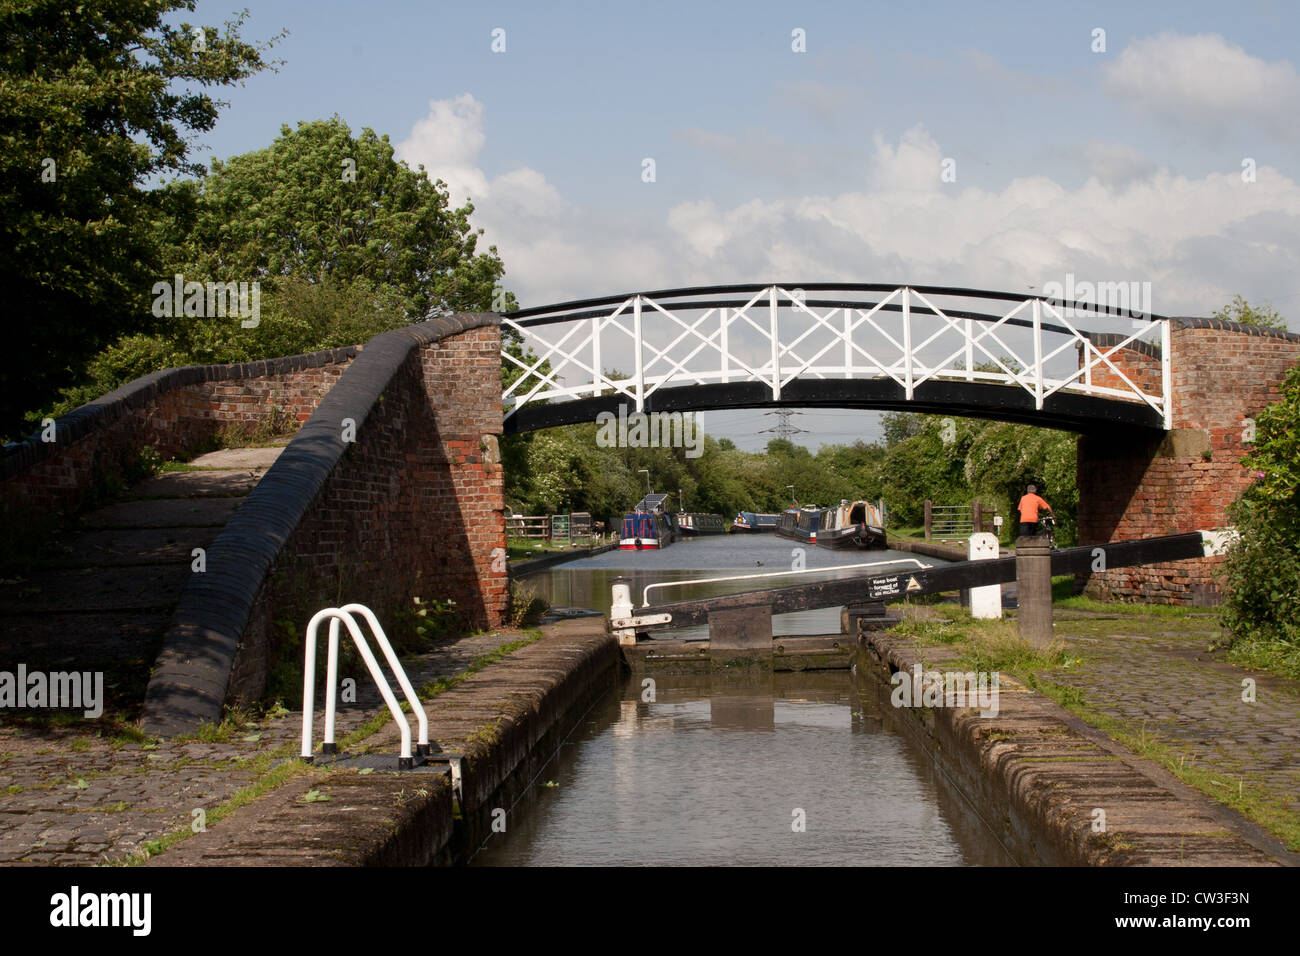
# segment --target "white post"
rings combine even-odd
[[[428,752],[428,724],[427,715],[394,650],[376,616],[369,607],[354,603],[342,606],[340,610],[352,614],[359,613],[365,618],[391,669],[417,718],[419,752],[423,754]]]
[[[333,689],[337,673],[338,622],[345,624],[383,698],[399,727],[401,742],[399,768],[406,769],[412,766],[411,729],[382,671],[370,650],[351,613],[337,608],[326,608],[316,613],[309,622],[305,640],[303,714],[301,757],[310,762],[312,758],[312,725],[314,697],[316,633],[321,620],[331,618],[331,646],[327,668],[331,675],[331,691],[327,693],[327,717],[324,740],[332,743],[334,734]]]
[[[910,315],[910,289],[904,286],[902,299],[905,360],[905,398],[910,401],[913,397],[913,360],[911,338]]]
[[[378,689],[399,727],[401,738],[401,745],[399,767],[403,769],[410,767],[412,761],[411,730],[410,725],[402,713],[400,706],[368,645],[351,614],[334,609],[335,613],[342,613],[344,622],[366,665]]]
[[[641,297],[639,294],[635,297],[634,304],[635,365],[636,383],[636,409],[638,413],[643,412],[645,391],[643,353],[642,346],[642,318]]]
[[[847,379],[852,377],[853,358],[852,351],[851,335],[852,329],[852,309],[846,306],[844,310],[844,367],[845,365],[844,377]]]
[[[336,718],[337,674],[340,624],[340,620],[336,615],[330,621],[327,645],[327,678],[325,724],[322,748],[323,754],[332,754],[336,752],[334,727]]]
[[[627,620],[633,616],[634,610],[631,599],[630,585],[622,578],[618,578],[612,585],[611,594],[610,621]],[[613,632],[620,645],[636,645],[636,634],[634,629],[614,629]]]
[[[618,579],[618,583],[613,583],[611,591],[611,608],[610,612],[611,620],[631,617],[634,609],[631,601],[630,586],[621,579]]]
[[[998,619],[1002,617],[1001,585],[996,584],[969,589],[970,614],[974,619]],[[973,561],[995,559],[999,557],[999,541],[995,535],[983,532],[977,532],[969,538],[969,559]]]
[[[721,360],[721,380],[724,384],[730,381],[729,366],[729,351],[727,309],[724,305],[720,310],[721,325],[720,330]]]
[[[966,379],[969,383],[973,381],[973,320],[965,319],[965,334],[966,338],[965,347]]]
[[[601,386],[600,379],[602,374],[600,342],[601,318],[597,316],[592,318],[593,356],[592,366],[593,370],[593,396],[599,396],[601,392]]]
[[[1043,406],[1043,369],[1042,346],[1041,313],[1041,299],[1035,298],[1032,303],[1035,365],[1036,370],[1035,391],[1036,409],[1041,410]]]
[[[772,396],[774,401],[780,399],[781,381],[781,373],[779,363],[779,338],[778,317],[777,286],[772,286],[769,290],[769,310],[771,345],[772,377]]]
[[[327,609],[314,615],[307,627],[305,639],[302,745],[300,754],[303,759],[309,761],[313,758],[311,742],[314,699],[316,633],[319,622],[327,616],[332,609]]]
[[[1161,322],[1162,363],[1162,382],[1164,413],[1164,425],[1166,430],[1172,430],[1174,426],[1174,412],[1172,398],[1172,349],[1171,320],[1164,318]]]

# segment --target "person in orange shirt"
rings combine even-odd
[[[1037,494],[1037,487],[1031,484],[1027,488],[1027,492],[1020,500],[1017,506],[1020,518],[1019,532],[1020,536],[1029,536],[1036,534],[1040,511],[1045,509],[1049,514],[1054,514],[1049,503]]]

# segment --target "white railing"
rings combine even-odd
[[[307,627],[305,645],[302,743],[301,757],[309,762],[313,759],[312,740],[315,689],[316,635],[320,624],[328,619],[330,623],[327,648],[326,707],[322,746],[322,754],[336,754],[335,730],[340,622],[346,626],[378,689],[399,727],[401,735],[400,769],[410,769],[414,764],[411,741],[411,728],[387,680],[355,619],[358,614],[366,620],[418,721],[419,735],[416,752],[423,757],[430,753],[427,715],[376,617],[370,609],[361,604],[349,604],[339,608],[326,608],[314,614]]]
[[[503,348],[503,358],[521,373],[502,395],[506,418],[530,403],[617,394],[626,397],[639,413],[655,391],[672,386],[761,381],[778,403],[785,387],[797,378],[892,379],[910,402],[921,385],[940,380],[1002,384],[1028,391],[1039,411],[1056,392],[1075,393],[1147,404],[1171,427],[1170,320],[1042,298],[971,290],[846,285],[821,287],[839,294],[880,293],[874,302],[812,299],[806,289],[776,286],[681,290],[527,310],[502,316],[503,326],[523,337],[522,357]],[[1147,392],[1115,360],[1120,351],[1145,337],[1160,341],[1160,391]],[[1081,310],[1102,323],[1133,319],[1116,344],[1104,348],[1071,321]],[[935,302],[964,299],[996,303],[997,312],[969,312]],[[1095,371],[1108,376],[1109,385],[1094,381]],[[728,301],[700,299],[717,293]]]

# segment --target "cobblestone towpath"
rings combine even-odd
[[[1076,665],[1036,675],[1068,691],[1074,706],[1089,721],[1143,755],[1153,757],[1183,779],[1259,823],[1283,841],[1291,851],[1300,851],[1300,682],[1229,664],[1223,651],[1209,649],[1221,632],[1212,613],[1163,618],[1145,614],[1057,612],[1056,633],[1077,656]]]
[[[74,725],[38,728],[21,726],[0,728],[0,865],[89,865],[125,862],[140,858],[147,843],[178,831],[193,831],[196,824],[253,787],[283,761],[295,761],[301,738],[302,710],[283,710],[200,738],[142,742],[128,734],[108,736]],[[403,659],[415,688],[423,690],[436,681],[466,672],[476,660],[524,637],[520,632],[505,630],[444,642],[424,653]],[[341,740],[383,709],[369,684],[359,680],[356,705],[341,705],[336,726]],[[314,740],[320,740],[324,720],[318,712]]]

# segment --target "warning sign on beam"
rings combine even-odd
[[[885,598],[901,596],[903,588],[903,576],[891,576],[887,577],[875,577],[868,581],[867,591],[869,600],[874,601]]]

